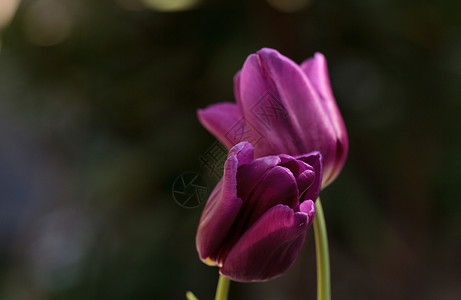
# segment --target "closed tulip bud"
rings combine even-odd
[[[312,223],[315,216],[315,206],[313,200],[317,199],[321,185],[322,171],[321,156],[319,152],[314,152],[297,156],[283,154],[262,157],[254,159],[254,147],[248,142],[242,142],[231,148],[225,164],[223,177],[211,194],[202,214],[197,233],[196,242],[199,255],[202,261],[210,265],[218,266],[222,275],[232,280],[242,282],[265,281],[283,274],[295,261],[304,242],[307,230]]]

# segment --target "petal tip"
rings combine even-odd
[[[272,48],[264,47],[262,48],[256,52],[258,55],[275,54],[281,54],[276,50]]]
[[[245,141],[239,143],[232,147],[229,153],[228,158],[228,159],[234,156],[237,158],[239,167],[243,165],[247,164],[253,160],[254,156],[254,148],[250,142]]]
[[[303,202],[302,202],[299,209],[300,209],[300,212],[302,212],[306,214],[307,216],[307,227],[309,227],[312,223],[316,215],[316,210],[314,202],[311,200],[307,200]]]
[[[323,53],[319,52],[315,52],[313,58],[321,61],[326,61],[325,55]]]

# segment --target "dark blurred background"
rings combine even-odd
[[[337,180],[321,193],[330,237],[333,299],[461,299],[461,25],[461,1],[261,0],[257,1],[165,0],[2,0],[0,7],[1,50],[0,55],[0,299],[184,299],[185,291],[192,290],[201,300],[214,298],[218,270],[201,264],[195,249],[195,233],[203,206],[189,210],[175,203],[173,183],[185,171],[200,175],[209,192],[215,182],[199,160],[215,140],[197,121],[195,110],[215,102],[233,101],[233,76],[248,55],[264,47],[275,48],[299,63],[319,50],[327,56],[335,96],[350,133],[350,153],[345,168]],[[298,261],[284,276],[264,284],[232,284],[230,299],[316,299],[314,235],[311,229]]]

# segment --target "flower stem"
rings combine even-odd
[[[189,290],[186,294],[186,299],[189,300],[198,300],[198,298],[190,291]]]
[[[227,300],[228,298],[228,293],[230,284],[230,280],[220,275],[219,278],[217,289],[216,293],[215,300]]]
[[[330,270],[329,255],[327,233],[324,215],[321,203],[319,197],[316,202],[316,216],[314,220],[314,229],[316,249],[317,269],[317,300],[331,300],[330,283]]]

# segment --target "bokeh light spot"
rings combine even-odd
[[[190,9],[196,6],[199,2],[199,0],[143,0],[143,3],[149,8],[154,10],[166,12],[171,11],[181,11]]]
[[[20,0],[1,0],[0,3],[0,30],[7,26],[10,22],[14,15],[19,4]]]
[[[66,6],[56,0],[37,0],[28,7],[27,8],[23,20],[24,32],[28,40],[34,44],[41,46],[49,46],[56,45],[64,41],[69,36],[72,26],[72,18]]]

